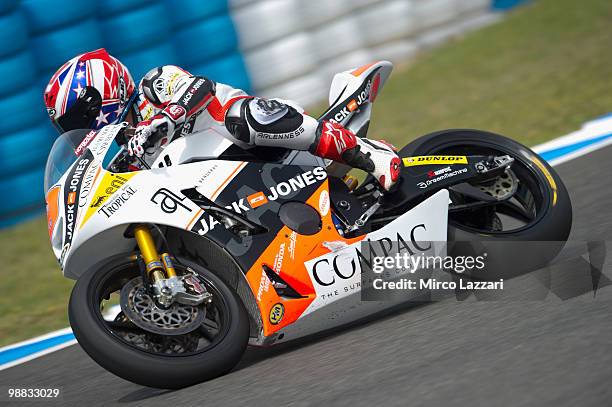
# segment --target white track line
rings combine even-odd
[[[72,333],[71,328],[66,328],[55,331],[27,340],[0,348],[0,355],[9,351],[21,348],[51,339]],[[76,340],[72,339],[67,341],[25,356],[5,363],[0,366],[0,371],[8,368],[56,351],[72,345],[76,343]]]
[[[60,350],[73,345],[77,343],[76,338],[68,341],[51,347],[43,350],[15,360],[4,364],[0,365],[0,371],[7,369],[14,366],[22,364],[29,361]]]

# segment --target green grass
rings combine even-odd
[[[505,20],[449,43],[420,58],[411,66],[393,74],[375,105],[370,137],[380,137],[399,144],[426,133],[446,128],[480,128],[507,135],[530,145],[541,142],[579,128],[584,121],[612,111],[612,54],[609,49],[612,42],[612,3],[608,0],[541,0],[521,7],[510,13]]]
[[[397,68],[376,102],[370,136],[383,138],[400,146],[415,137],[438,129],[462,127],[481,128],[507,135],[531,145],[577,129],[583,122],[612,110],[612,51],[612,2],[608,0],[541,0],[514,10],[502,22],[470,34],[425,54],[409,65]],[[38,219],[0,233],[0,243],[3,252],[0,273],[0,346],[4,345],[55,329],[67,326],[66,306],[72,282],[63,278],[50,249],[44,219]]]
[[[45,333],[51,330],[63,328],[68,325],[67,314],[67,301],[73,282],[63,278],[57,262],[52,253],[46,226],[46,221],[43,217],[0,232],[0,247],[2,247],[2,267],[0,271],[0,346],[5,345]]]

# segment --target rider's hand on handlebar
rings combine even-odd
[[[159,115],[150,120],[142,121],[136,125],[133,135],[128,142],[128,153],[132,156],[142,157],[145,152],[147,142],[149,141],[153,142],[155,140],[150,140],[153,136],[162,137],[170,133],[169,130],[172,123],[165,115]]]
[[[168,135],[174,134],[175,130],[185,122],[187,113],[184,107],[177,104],[170,104],[159,114],[155,116],[150,120],[140,122],[136,126],[135,133],[128,143],[128,153],[133,156],[143,157],[145,150],[147,141],[152,143]],[[151,136],[155,136],[155,140],[149,140]]]
[[[144,143],[147,141],[150,134],[150,130],[146,129],[147,130],[143,129],[143,131],[137,132],[132,136],[128,142],[127,146],[129,155],[132,156],[142,157],[144,154]]]

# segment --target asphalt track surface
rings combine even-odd
[[[594,300],[593,292],[571,295],[563,300],[553,295],[542,301],[459,301],[452,299],[395,311],[329,334],[274,348],[249,350],[238,367],[229,375],[179,391],[167,391],[147,388],[127,382],[105,371],[91,360],[77,345],[0,372],[0,386],[21,388],[60,387],[64,397],[57,405],[204,406],[367,406],[371,405],[428,406],[605,406],[612,400],[612,284],[598,290]],[[612,240],[612,147],[608,147],[556,167],[570,191],[574,209],[573,240]],[[528,275],[513,280],[511,284],[527,293],[534,289],[534,279]],[[48,401],[35,400],[14,402],[18,406],[55,404]],[[603,272],[611,279],[612,260],[608,260]]]

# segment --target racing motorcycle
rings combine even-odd
[[[100,131],[72,130],[57,139],[48,158],[45,180],[49,236],[64,276],[76,280],[69,303],[69,320],[80,345],[97,363],[116,375],[139,384],[161,388],[179,388],[225,374],[238,363],[248,345],[263,346],[284,342],[342,325],[394,306],[394,301],[361,301],[362,264],[378,252],[364,252],[364,242],[401,242],[411,255],[429,247],[422,242],[501,242],[495,255],[500,268],[528,258],[536,268],[553,259],[567,238],[571,224],[571,205],[566,189],[556,172],[532,150],[510,139],[484,131],[462,129],[441,131],[416,139],[401,149],[402,166],[399,183],[391,192],[382,192],[374,178],[366,177],[358,187],[347,175],[349,168],[305,153],[276,148],[241,149],[214,132],[172,140],[151,165],[135,171],[125,146],[131,128],[125,123],[103,127]],[[373,103],[393,68],[390,62],[382,61],[335,75],[330,91],[330,107],[320,118],[338,122],[365,138]],[[557,242],[548,249],[518,256],[514,250],[503,250],[504,245],[522,241]]]

